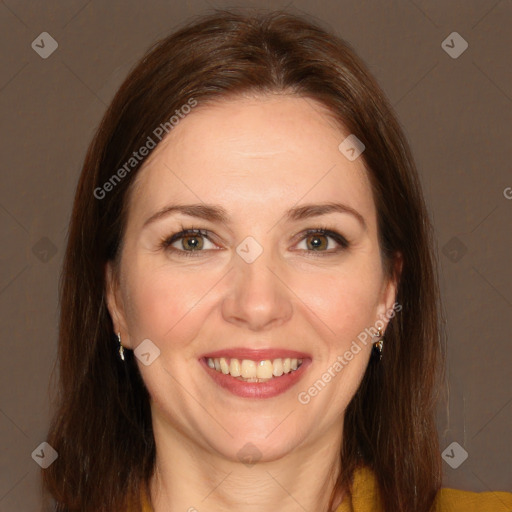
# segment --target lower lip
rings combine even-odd
[[[245,382],[233,377],[228,374],[227,375],[209,367],[205,359],[201,359],[200,362],[207,372],[217,384],[235,395],[246,398],[251,398],[262,399],[275,397],[287,391],[301,379],[310,363],[311,359],[304,359],[300,367],[296,370],[290,372],[279,377],[274,377],[270,380],[266,382]]]

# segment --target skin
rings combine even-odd
[[[156,470],[151,482],[151,496],[155,512],[172,510],[265,511],[327,510],[328,499],[340,467],[337,447],[341,445],[344,412],[361,381],[370,357],[370,342],[305,406],[296,397],[318,380],[364,329],[374,325],[395,303],[396,283],[384,275],[377,237],[377,216],[363,159],[349,161],[337,148],[348,133],[342,133],[321,105],[312,100],[284,95],[242,97],[197,107],[177,125],[151,155],[137,176],[136,189],[130,199],[126,229],[118,273],[109,263],[106,268],[108,305],[116,332],[120,332],[124,346],[133,349],[149,338],[162,352],[149,367],[136,360],[150,396],[157,455]],[[198,362],[199,356],[215,350],[242,346],[254,348],[288,348],[310,353],[313,362],[300,382],[285,393],[270,399],[240,398],[217,386]],[[199,203],[222,205],[228,212],[229,224],[175,214],[165,216],[143,228],[144,222],[165,205]],[[159,245],[162,240],[181,230],[181,226],[209,230],[212,239],[203,238],[203,251],[196,257],[180,256]],[[284,212],[290,207],[336,201],[352,207],[363,216],[366,228],[350,213],[333,213],[297,221],[284,220]],[[324,234],[320,250],[313,250],[301,232],[326,226],[350,240],[346,250]],[[252,236],[264,250],[253,263],[246,263],[235,250],[247,236]],[[261,460],[248,468],[236,455],[250,441],[261,452]],[[179,240],[172,247],[193,252]],[[344,490],[337,497],[336,506],[343,500]]]

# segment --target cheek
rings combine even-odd
[[[221,279],[224,272],[212,268],[182,269],[173,268],[167,263],[156,265],[149,259],[141,257],[133,259],[129,269],[126,291],[129,330],[135,345],[148,338],[160,346],[167,345],[167,350],[180,350],[201,331],[206,318],[222,299],[223,291],[227,293],[226,282]],[[381,283],[380,263],[373,253],[361,251],[330,267],[312,269],[307,267],[282,270],[281,276],[290,288],[280,299],[296,302],[296,310],[302,312],[294,320],[299,328],[304,319],[317,328],[319,336],[329,339],[339,350],[339,344],[350,343],[361,331],[373,325],[376,319],[377,294]],[[281,285],[276,281],[276,288]]]
[[[382,275],[380,261],[376,261],[372,258],[354,257],[330,272],[298,275],[295,289],[299,297],[304,298],[307,305],[323,322],[336,337],[337,342],[353,339],[366,328],[372,327],[377,319],[377,309],[382,281]]]
[[[180,340],[192,339],[194,332],[190,331],[199,329],[201,323],[197,318],[197,311],[201,306],[201,299],[211,287],[207,274],[199,272],[176,272],[165,266],[158,267],[152,266],[150,262],[141,260],[140,264],[133,265],[130,270],[127,286],[129,293],[127,294],[129,315],[128,322],[130,333],[134,336],[136,344],[146,338],[152,339],[157,345],[172,337],[174,346],[180,345]]]

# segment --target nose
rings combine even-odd
[[[284,273],[276,263],[270,250],[264,250],[258,258],[251,263],[246,262],[243,258],[236,255],[234,259],[234,269],[230,272],[231,280],[225,299],[222,304],[222,314],[224,319],[229,322],[253,331],[261,331],[276,327],[287,322],[291,318],[293,309],[292,299],[293,294],[287,286],[284,277]]]

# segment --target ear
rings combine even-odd
[[[107,307],[111,317],[113,325],[113,329],[116,334],[120,333],[123,346],[130,349],[131,348],[131,342],[128,331],[125,313],[125,309],[122,297],[118,276],[113,263],[109,261],[105,266],[105,287]]]
[[[379,318],[384,324],[382,331],[384,334],[390,319],[394,317],[396,313],[402,309],[402,305],[396,303],[396,298],[403,267],[403,255],[398,251],[394,256],[390,277],[384,281],[382,289],[377,313]]]

